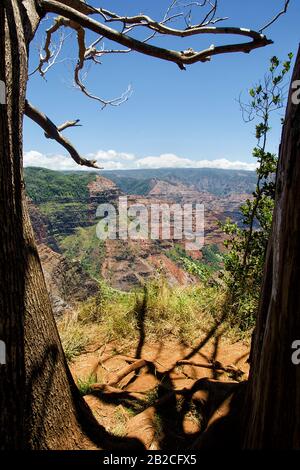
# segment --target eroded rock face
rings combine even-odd
[[[170,286],[191,284],[197,281],[196,277],[188,273],[165,255],[164,251],[172,248],[172,241],[134,240],[107,240],[105,243],[106,256],[101,271],[101,275],[112,287],[126,291],[128,291],[135,287],[139,287],[144,285],[145,281],[155,278],[159,274],[163,275]]]
[[[235,193],[233,192],[225,196],[220,196],[204,191],[200,191],[193,185],[188,186],[177,182],[170,183],[165,181],[153,180],[151,189],[148,193],[148,197],[155,197],[164,200],[166,200],[183,204],[191,203],[196,204],[202,204],[205,206],[205,210],[209,212],[211,211],[217,214],[224,214],[235,219],[240,216],[239,207],[245,202],[247,198],[252,198],[252,194],[242,193]]]
[[[46,244],[56,251],[60,252],[59,239],[74,233],[78,227],[88,227],[97,223],[96,212],[99,204],[108,203],[114,204],[122,194],[121,190],[111,181],[103,176],[97,175],[94,180],[87,185],[85,194],[81,195],[80,200],[73,197],[68,196],[68,188],[66,188],[66,196],[58,195],[53,193],[48,202],[35,203],[28,198],[29,212],[37,243],[42,244]]]
[[[151,190],[149,191],[148,196],[153,196],[157,197],[161,199],[168,199],[174,202],[181,203],[196,203],[208,205],[213,202],[217,197],[205,191],[200,191],[196,189],[194,185],[188,186],[183,184],[179,182],[170,183],[165,181],[157,180],[153,180],[153,185]]]
[[[50,232],[50,222],[48,218],[44,215],[41,212],[35,204],[28,198],[27,201],[29,213],[32,225],[35,235],[36,242],[39,244],[43,244],[47,245],[57,252],[59,251],[58,245],[55,239]]]
[[[55,252],[50,248],[43,244],[39,244],[38,249],[47,287],[55,314],[60,315],[66,311],[71,309],[79,302],[96,295],[98,291],[98,283],[89,276],[82,268],[78,262],[72,262],[68,260],[60,254]]]
[[[89,219],[90,223],[96,222],[96,214],[97,208],[100,204],[104,204],[108,203],[113,204],[117,203],[118,198],[124,194],[122,192],[115,183],[108,179],[102,176],[97,175],[95,180],[90,182],[88,185],[89,197]]]

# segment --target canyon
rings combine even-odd
[[[224,235],[218,224],[228,217],[241,224],[240,206],[247,198],[251,198],[255,183],[255,172],[203,169],[132,170],[97,172],[57,172],[41,168],[25,168],[26,188],[30,215],[49,292],[57,314],[71,306],[74,302],[86,299],[97,291],[97,282],[102,279],[114,288],[126,291],[142,287],[147,280],[162,274],[170,285],[186,285],[197,282],[206,269],[217,270],[221,265]],[[96,226],[98,222],[96,215],[97,207],[101,204],[112,204],[117,208],[119,196],[127,197],[128,207],[142,205],[149,208],[151,204],[165,204],[169,206],[173,204],[203,204],[205,209],[205,248],[185,253],[184,241],[172,238],[174,228],[171,221],[171,234],[169,239],[117,240],[99,240],[96,234]]]

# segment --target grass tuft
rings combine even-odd
[[[67,315],[63,319],[57,320],[58,328],[62,344],[66,357],[68,361],[72,361],[75,357],[83,353],[89,341],[89,336],[76,317]]]
[[[81,395],[83,396],[88,394],[92,391],[91,386],[96,383],[97,383],[97,378],[95,374],[91,374],[84,378],[78,378],[77,382],[77,386]]]
[[[58,321],[58,325],[65,353],[69,361],[84,351],[87,345],[92,343],[96,340],[105,343],[115,341],[122,346],[123,351],[137,344],[142,334],[146,341],[162,341],[169,337],[180,341],[188,346],[192,346],[208,333],[215,324],[220,321],[223,335],[231,340],[242,339],[249,337],[250,330],[244,333],[242,338],[238,321],[235,327],[226,290],[218,286],[209,286],[202,283],[184,287],[180,286],[170,287],[164,278],[160,276],[146,283],[143,290],[132,292],[122,292],[107,286],[102,280],[98,296],[81,303],[75,316]],[[227,319],[223,317],[227,310]]]

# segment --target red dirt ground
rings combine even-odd
[[[163,343],[145,344],[142,349],[141,357],[136,358],[134,349],[123,353],[114,342],[105,346],[81,355],[69,366],[75,380],[86,380],[91,374],[95,374],[97,385],[93,384],[85,398],[98,422],[114,435],[134,437],[140,440],[147,449],[185,448],[197,443],[204,430],[221,417],[229,413],[232,394],[240,382],[247,380],[249,368],[247,361],[250,347],[240,342],[232,344],[224,340],[218,341],[214,338],[203,346],[193,349],[177,342],[167,340]],[[115,384],[119,371],[126,372],[129,365],[137,363],[141,358],[147,361],[145,365],[129,373]],[[178,361],[188,361],[190,364],[178,364]]]

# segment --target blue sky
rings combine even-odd
[[[105,56],[101,65],[93,65],[90,69],[85,83],[91,92],[106,98],[113,98],[122,94],[130,84],[133,92],[129,100],[118,107],[106,107],[103,111],[96,101],[90,100],[73,87],[72,70],[72,59],[76,57],[76,39],[73,35],[66,39],[59,63],[49,70],[46,82],[37,73],[31,77],[28,86],[28,99],[45,113],[57,124],[72,119],[80,118],[82,126],[65,131],[65,135],[70,138],[83,156],[97,159],[104,168],[129,168],[203,166],[254,169],[254,160],[250,153],[255,144],[254,123],[246,124],[242,120],[237,99],[242,91],[250,88],[267,70],[269,58],[274,55],[284,59],[290,51],[296,53],[300,37],[300,0],[291,0],[289,11],[265,32],[274,41],[273,45],[244,54],[239,53],[213,57],[211,62],[195,64],[182,71],[176,65],[137,53]],[[43,166],[54,169],[78,169],[62,147],[52,140],[45,138],[42,130],[26,118],[24,126],[24,143],[25,165]],[[219,16],[230,16],[224,25],[258,29],[270,19],[282,8],[283,0],[224,0],[220,2]],[[135,1],[107,0],[90,2],[120,13],[135,14],[142,12],[160,20],[171,0],[151,1]],[[209,36],[182,40],[160,36],[151,43],[161,46],[183,50],[189,47],[200,50],[212,44],[231,42],[233,37],[221,36],[217,37]],[[31,47],[31,58],[30,71],[36,66],[39,46],[43,41],[45,29],[51,24],[51,19],[42,23]],[[273,128],[269,142],[270,151],[277,152],[280,136],[280,118],[281,114],[273,115]],[[105,46],[111,47],[112,43],[105,41]],[[195,14],[194,23],[201,18]],[[88,40],[96,37],[88,34]]]

